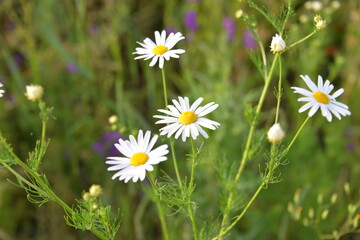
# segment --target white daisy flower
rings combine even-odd
[[[4,90],[0,89],[0,97],[2,97],[4,92],[6,92]],[[0,88],[4,85],[0,83]]]
[[[170,110],[159,109],[157,110],[170,116],[156,115],[153,118],[157,118],[162,119],[156,122],[156,124],[168,124],[168,125],[160,129],[160,135],[166,135],[166,133],[168,138],[176,132],[175,136],[176,140],[182,134],[182,141],[185,142],[186,138],[192,136],[193,139],[196,139],[199,133],[208,139],[208,134],[201,128],[203,127],[208,128],[214,130],[221,124],[203,117],[207,114],[215,110],[219,105],[213,102],[209,103],[202,107],[198,107],[203,100],[203,98],[199,98],[190,106],[188,97],[178,97],[179,101],[173,99],[172,101],[174,105],[169,105],[166,107]]]
[[[25,96],[29,99],[27,100],[36,101],[40,99],[41,99],[44,93],[44,88],[42,86],[34,84],[33,84],[26,86],[26,91]]]
[[[270,51],[273,53],[282,53],[286,48],[286,44],[282,37],[280,35],[276,34],[272,38],[272,43],[271,41]]]
[[[307,90],[303,88],[295,87],[291,88],[295,90],[294,93],[298,93],[305,96],[298,99],[299,102],[308,102],[300,108],[298,112],[303,112],[310,108],[308,116],[312,117],[319,108],[320,108],[323,116],[330,122],[332,121],[332,114],[336,116],[339,120],[342,116],[351,115],[351,113],[348,109],[348,106],[335,100],[340,95],[345,91],[341,88],[331,95],[330,94],[334,87],[327,79],[323,85],[323,79],[319,74],[318,78],[318,82],[317,87],[308,75],[301,75],[301,77],[305,82],[311,91]]]
[[[113,166],[109,167],[107,171],[119,171],[113,175],[112,179],[119,178],[120,181],[124,180],[126,184],[131,178],[133,182],[137,182],[140,179],[142,182],[144,180],[146,175],[146,171],[153,171],[153,165],[157,164],[163,161],[167,160],[166,154],[168,154],[168,145],[166,144],[160,146],[153,150],[152,149],[158,138],[158,135],[153,136],[150,140],[151,131],[147,131],[144,136],[142,129],[138,134],[138,139],[136,140],[134,136],[130,135],[130,141],[128,140],[119,139],[119,143],[116,143],[115,146],[125,157],[108,157],[106,163]]]
[[[147,59],[153,58],[149,65],[150,66],[154,66],[159,59],[159,68],[163,68],[164,64],[164,59],[168,61],[171,57],[174,58],[179,58],[178,54],[182,54],[186,51],[182,49],[177,49],[171,50],[177,42],[186,38],[179,32],[175,33],[170,33],[166,39],[166,32],[164,29],[161,34],[157,31],[155,31],[155,44],[151,39],[147,38],[144,41],[144,43],[136,42],[142,46],[142,48],[138,47],[134,53],[140,55],[140,56],[135,57],[135,60],[140,59],[149,60]]]

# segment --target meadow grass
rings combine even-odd
[[[5,1],[0,1],[0,81],[4,92],[0,102],[0,240],[19,239],[207,239],[338,239],[344,234],[358,230],[360,201],[359,126],[359,71],[360,7],[357,0],[337,1],[295,1],[217,1],[213,0],[191,1],[130,1]],[[159,135],[160,125],[155,125],[157,109],[165,109],[164,90],[169,104],[179,96],[188,97],[191,103],[200,97],[204,98],[202,105],[213,102],[220,105],[208,118],[221,124],[216,130],[204,130],[210,135],[207,139],[200,135],[195,141],[177,139],[160,136],[156,145],[169,144],[168,160],[159,164],[143,181],[125,183],[111,178],[114,172],[107,172],[106,157],[122,155],[112,147],[120,138],[129,139],[129,135],[137,136],[139,129]],[[319,111],[310,118],[297,110],[303,105],[290,87],[306,87],[299,75],[308,75],[315,81],[318,75],[330,80],[336,89],[345,88],[339,101],[348,105],[352,115],[328,122]],[[178,58],[165,61],[163,71],[157,66],[149,67],[150,60],[134,60],[135,47],[147,37],[154,39],[154,31],[182,32],[185,38],[174,47],[187,51]],[[267,130],[277,121],[287,133],[280,143],[268,143]],[[44,96],[37,102],[29,101],[24,94],[29,84],[38,84],[44,88]],[[281,34],[287,46],[284,52],[272,54],[270,47],[274,34]],[[313,18],[319,14],[327,23],[324,30],[316,29]],[[93,184],[101,185],[102,191],[94,193]],[[118,118],[109,122],[109,117],[114,115]],[[297,133],[305,120],[307,124]],[[166,89],[162,87],[166,76]]]

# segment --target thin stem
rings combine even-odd
[[[282,70],[281,57],[279,54],[279,79],[278,83],[277,98],[277,103],[275,119],[275,123],[278,123],[279,112],[281,99],[282,91]]]
[[[256,123],[256,119],[255,117],[252,121],[249,132],[245,147],[239,168],[234,180],[234,184],[235,186],[238,182],[241,176],[246,164],[250,150],[251,145]],[[256,116],[258,116],[259,115],[265,99],[266,94],[268,90],[271,80],[272,75],[275,68],[276,63],[279,57],[279,54],[276,54],[271,66],[269,73],[267,76],[264,87],[257,106],[256,111]],[[220,235],[224,235],[222,234],[224,230],[224,229],[229,217],[229,213],[224,213],[221,225],[220,234]],[[231,193],[230,191],[225,210],[226,209],[230,209],[228,208],[232,205],[233,197],[234,197],[232,191]]]
[[[298,130],[294,137],[293,138],[290,143],[287,147],[285,151],[288,152],[294,143],[301,131],[304,127],[310,118],[309,115],[305,120],[301,126]]]
[[[179,186],[182,187],[181,179],[180,176],[177,164],[176,156],[175,151],[174,143],[173,139],[170,139],[170,145],[173,162],[174,166],[175,172]],[[161,69],[162,74],[163,90],[165,107],[169,106],[168,105],[167,92],[167,88],[165,72],[164,68]]]
[[[163,236],[165,240],[169,240],[169,234],[167,228],[167,223],[166,223],[164,211],[162,206],[158,195],[158,191],[153,177],[151,173],[149,175],[149,179],[152,186],[153,191],[155,195],[155,203],[157,207],[159,215]]]
[[[274,166],[275,156],[275,151],[276,145],[272,144],[271,154],[271,158],[270,162],[269,171],[266,176],[265,179],[262,183],[258,188],[247,204],[245,208],[243,210],[235,219],[225,230],[221,231],[219,235],[212,239],[215,240],[220,239],[234,227],[241,219],[255,200],[260,193],[263,188],[268,184],[270,179],[272,175],[275,170]],[[300,133],[308,121],[310,117],[307,117],[294,136],[290,143],[285,150],[286,154],[290,149],[294,143]],[[285,156],[285,154],[284,153],[281,158]],[[280,158],[279,161],[281,160]]]
[[[163,67],[161,70],[162,74],[163,90],[164,95],[164,99],[165,107],[168,105],[167,92],[167,86],[166,82],[165,71]]]
[[[192,151],[192,158],[191,173],[190,178],[189,187],[192,187],[193,186],[194,178],[195,162],[195,154],[196,156],[195,147],[194,141],[190,136],[191,141]]]
[[[288,50],[293,47],[301,43],[309,38],[314,35],[317,31],[318,30],[314,30],[313,32],[301,39],[292,44],[288,47],[285,49]]]
[[[189,189],[192,189],[194,186],[194,172],[196,163],[195,162],[195,156],[196,156],[194,140],[191,137],[192,155],[192,159],[191,172],[190,176]],[[189,215],[192,223],[193,233],[194,240],[196,240],[198,239],[197,235],[197,226],[195,218],[195,214],[193,209],[191,205],[191,201],[189,201],[188,210]]]

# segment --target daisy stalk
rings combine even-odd
[[[163,236],[165,240],[169,240],[170,239],[169,236],[166,219],[165,220],[165,215],[164,210],[159,197],[158,190],[158,189],[155,182],[155,177],[150,172],[149,176],[149,180],[152,186],[153,191],[155,195],[155,203],[157,207],[159,215],[161,225]]]
[[[266,175],[263,179],[264,179],[244,208],[240,214],[236,216],[231,224],[227,227],[222,230],[219,235],[212,239],[213,240],[219,240],[233,228],[242,218],[246,213],[252,204],[256,199],[262,190],[265,189],[271,180],[271,178],[277,166],[274,166],[275,158],[275,151],[276,145],[277,144],[273,143],[271,148],[271,155],[270,166],[269,170]],[[280,153],[280,158],[277,160],[279,161],[283,158],[293,145],[302,130],[310,118],[309,116],[308,116],[298,130],[294,136],[291,141],[287,146],[285,150]]]
[[[191,173],[190,176],[189,189],[193,189],[194,187],[194,180],[195,164],[196,166],[195,160],[196,156],[194,140],[191,137],[192,155]],[[194,240],[196,240],[198,239],[197,234],[198,236],[197,230],[197,226],[195,218],[195,214],[193,209],[192,206],[191,201],[189,201],[188,208],[189,216],[192,223],[193,233]]]
[[[174,140],[170,138],[169,143],[170,141],[170,146],[172,157],[174,168],[178,183],[181,188],[182,186],[181,178],[180,176],[178,168],[176,156],[174,144]],[[163,89],[164,95],[164,99],[165,107],[169,106],[168,105],[167,90],[166,77],[164,68],[161,68],[162,74]]]
[[[237,173],[234,180],[233,184],[236,185],[239,181],[246,164],[250,150],[252,142],[253,135],[255,130],[257,117],[252,119],[249,132],[246,143]],[[272,63],[269,73],[265,70],[265,84],[263,89],[258,103],[256,109],[256,116],[259,116],[268,90],[275,67],[279,57],[279,54],[276,54]],[[232,192],[230,192],[228,198],[225,209],[226,212],[224,213],[221,225],[219,236],[223,236],[225,229],[230,213],[230,208],[232,205],[234,199],[232,198],[234,197]],[[219,238],[214,238],[217,239]]]

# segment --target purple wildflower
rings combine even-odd
[[[68,63],[67,66],[67,70],[69,73],[73,73],[77,72],[77,68],[75,64],[71,63]]]
[[[99,29],[98,25],[94,24],[92,24],[90,28],[90,31],[91,35],[97,35]]]
[[[114,143],[118,142],[119,139],[123,137],[122,136],[119,132],[113,131],[109,131],[104,134],[101,139],[93,144],[92,149],[95,152],[103,156],[113,155],[117,155],[118,153],[118,151],[114,145]]]
[[[197,13],[194,11],[188,11],[185,15],[184,19],[184,23],[185,27],[191,31],[196,32],[198,30],[197,17]]]
[[[167,34],[173,33],[177,33],[178,31],[173,27],[169,26],[168,28],[167,26],[165,30]]]
[[[225,29],[227,33],[227,38],[229,42],[232,42],[234,40],[236,31],[236,27],[235,23],[231,17],[225,17],[223,20],[223,26]]]
[[[258,48],[258,44],[257,41],[251,36],[255,34],[254,32],[251,33],[250,31],[246,30],[244,32],[243,39],[243,43],[245,48],[250,49],[256,49]]]

